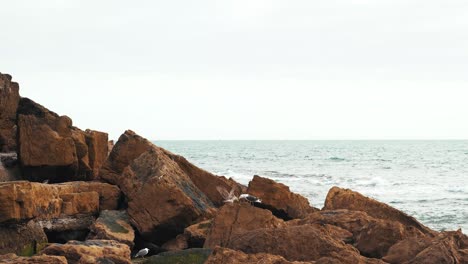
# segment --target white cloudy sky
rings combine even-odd
[[[468,138],[468,0],[356,0],[278,1],[272,0],[176,1],[100,1],[16,0],[2,2],[0,10],[0,72],[9,73],[21,84],[21,95],[34,99],[58,113],[71,116],[76,126],[107,131],[115,139],[128,127],[150,139],[397,139]]]

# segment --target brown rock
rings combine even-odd
[[[188,227],[184,230],[184,235],[186,238],[188,245],[189,248],[201,248],[203,247],[210,228],[212,223],[212,219],[204,221]]]
[[[271,210],[275,216],[279,217],[285,220],[300,218],[304,218],[308,214],[314,211],[318,211],[318,209],[313,208],[309,205],[309,201],[304,197],[290,191],[288,186],[274,181],[273,180],[255,175],[249,184],[247,193],[262,199],[261,207],[263,208]]]
[[[124,211],[114,211],[104,210],[106,211],[101,211],[100,215],[94,224],[90,228],[90,233],[87,239],[97,239],[114,240],[126,244],[131,248],[133,247],[134,243],[135,236],[134,231],[132,227],[129,222],[128,214]]]
[[[119,190],[114,186],[103,183],[91,182],[87,183],[81,182],[75,182],[60,184],[45,184],[22,181],[0,183],[0,219],[0,223],[5,222],[17,222],[35,218],[38,219],[45,219],[60,218],[64,216],[79,215],[94,215],[98,213],[100,204],[110,207],[117,204],[117,201],[113,202],[109,201],[101,201],[100,198],[108,193],[115,194]]]
[[[4,225],[0,227],[0,254],[14,253],[21,256],[30,256],[37,253],[39,251],[47,244],[47,238],[42,228],[37,224],[31,221],[26,224],[20,224]]]
[[[0,152],[16,152],[16,114],[20,98],[19,93],[19,87],[18,83],[11,81],[12,77],[9,75],[0,73]]]
[[[192,182],[190,178],[169,155],[167,151],[155,146],[145,139],[130,131],[126,131],[119,139],[101,170],[100,178],[113,184],[117,184],[128,199],[128,211],[131,221],[143,237],[159,245],[182,233],[185,228],[202,219],[210,217],[214,209],[211,202]]]
[[[31,257],[20,257],[15,254],[8,254],[0,256],[0,263],[7,264],[11,263],[12,264],[68,264],[68,263],[65,257],[57,256],[39,255]]]
[[[77,180],[91,180],[93,176],[98,174],[98,170],[106,156],[107,148],[107,134],[94,131],[87,133],[77,128],[72,126],[72,120],[66,116],[60,116],[44,107],[27,98],[20,98],[18,109],[18,151],[23,171],[24,176],[33,181],[63,182]],[[103,139],[106,143],[102,143]]]
[[[468,237],[460,231],[443,232],[434,237],[430,236],[422,237],[411,237],[401,241],[392,246],[383,260],[389,263],[438,263],[442,264],[447,263],[468,263]]]
[[[52,244],[45,248],[41,253],[48,255],[63,256],[66,258],[69,264],[78,263],[104,263],[127,264],[131,264],[130,257],[130,250],[128,245],[111,240],[88,240],[84,242],[76,241],[70,241],[65,244]]]
[[[0,153],[0,182],[21,180],[22,178],[17,158],[17,153],[13,152],[8,152],[10,153]]]
[[[227,204],[221,208],[216,216],[213,220],[204,245],[205,248],[213,248],[217,246],[226,247],[230,242],[234,236],[245,232],[261,228],[276,228],[285,225],[284,221],[272,215],[270,211],[254,207],[247,203],[237,203],[235,204]]]
[[[311,213],[306,218],[290,223],[295,225],[308,224],[327,224],[340,227],[352,233],[352,238],[343,240],[346,242],[353,243],[356,248],[361,252],[361,254],[368,257],[379,258],[383,257],[391,246],[408,237],[419,236],[424,236],[419,230],[412,227],[406,227],[395,221],[389,221],[375,218],[362,211],[351,211],[344,209],[338,210],[327,210]]]
[[[180,235],[179,235],[175,238],[171,240],[170,240],[162,245],[161,248],[166,251],[180,251],[189,248],[186,236],[182,234]]]
[[[210,256],[204,264],[217,264],[221,263],[226,264],[236,264],[240,263],[247,264],[256,264],[260,263],[265,264],[300,264],[313,263],[311,262],[299,262],[295,261],[291,262],[280,256],[262,253],[252,254],[246,254],[242,252],[226,248],[216,247]]]
[[[331,257],[332,253],[350,255],[358,254],[357,250],[351,246],[334,238],[330,232],[325,228],[321,228],[315,225],[304,225],[300,226],[291,226],[275,228],[263,228],[245,232],[232,238],[227,247],[245,252],[249,254],[256,253],[265,253],[282,256],[290,261],[314,261],[324,257]]]
[[[412,227],[420,231],[425,234],[432,234],[436,233],[420,223],[414,218],[388,205],[364,196],[359,193],[346,189],[336,187],[332,187],[327,196],[323,210],[347,209],[355,211],[362,211],[375,218],[399,222],[406,227]]]
[[[119,203],[121,198],[121,191],[117,186],[106,183],[98,182],[88,182],[77,181],[73,182],[68,182],[55,185],[65,192],[97,192],[99,196],[99,210],[115,210],[119,207]]]
[[[217,176],[195,166],[189,162],[183,157],[166,151],[166,154],[179,165],[180,168],[189,176],[192,181],[216,206],[220,206],[224,204],[224,199],[218,191],[213,187],[220,187],[225,189],[229,191],[233,189],[236,191],[234,193],[238,196],[246,191],[245,187],[236,182],[232,179],[228,179],[223,176]]]
[[[98,177],[99,171],[102,166],[106,160],[108,155],[108,134],[101,132],[87,129],[86,132],[86,142],[88,147],[89,161],[90,166],[93,173],[93,179],[96,179]]]

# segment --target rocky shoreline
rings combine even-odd
[[[71,118],[54,113],[38,103],[19,95],[19,86],[10,75],[0,74],[0,263],[265,263],[321,263],[468,263],[468,238],[461,230],[438,232],[425,226],[412,217],[390,206],[367,197],[351,190],[334,187],[328,193],[323,209],[312,207],[306,198],[292,192],[283,184],[255,175],[247,187],[231,179],[212,174],[195,166],[182,157],[157,146],[130,130],[125,131],[115,144],[109,143],[107,133],[74,127]],[[260,198],[262,202],[235,201],[227,204],[219,188],[230,191],[237,197],[246,193]],[[142,248],[149,248],[149,254],[143,258],[132,258]]]

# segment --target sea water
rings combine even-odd
[[[156,144],[186,158],[198,166],[215,174],[230,177],[243,184],[248,184],[254,174],[270,178],[289,186],[291,190],[307,197],[314,207],[322,208],[328,191],[333,186],[348,188],[388,204],[413,216],[426,225],[437,230],[455,230],[461,227],[465,234],[468,229],[468,141],[155,141]]]

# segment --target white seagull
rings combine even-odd
[[[244,199],[252,203],[260,203],[262,202],[261,199],[258,198],[252,195],[248,194],[241,194],[239,197],[239,199]]]
[[[238,197],[236,196],[234,192],[235,190],[234,186],[229,193],[225,188],[218,186],[216,188],[219,193],[220,193],[224,200],[224,203],[233,203],[236,201],[238,201]]]
[[[135,256],[135,258],[139,257],[143,257],[142,258],[148,254],[149,253],[149,249],[147,248],[143,248],[145,249],[141,249]]]

